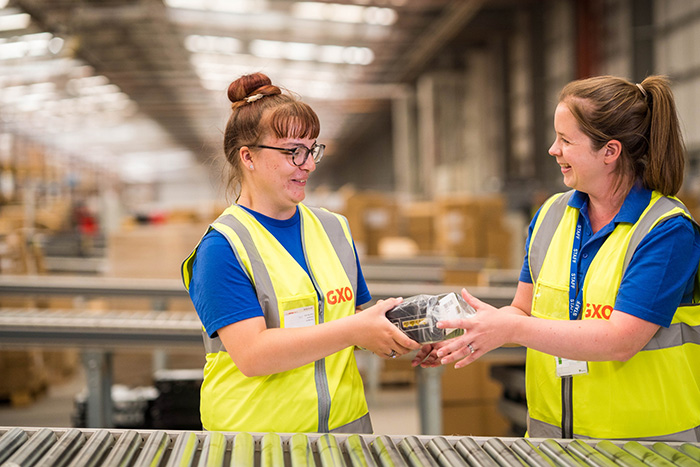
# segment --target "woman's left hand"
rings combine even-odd
[[[429,368],[441,366],[440,360],[437,355],[437,351],[441,348],[445,341],[441,342],[426,344],[418,351],[411,363],[413,367],[421,366],[423,368]]]
[[[514,315],[502,311],[474,297],[462,288],[462,296],[468,304],[472,306],[477,312],[474,316],[467,318],[441,321],[436,324],[440,328],[460,328],[466,330],[463,335],[441,342],[439,348],[435,351],[436,359],[442,364],[447,364],[455,362],[455,368],[461,368],[471,363],[488,352],[509,342],[512,328],[508,323]]]

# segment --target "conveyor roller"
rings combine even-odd
[[[497,467],[700,467],[700,443],[593,440],[581,440],[443,436],[399,436],[395,435],[242,433],[181,431],[0,427],[0,467],[28,466],[33,467],[142,467],[186,467],[258,467],[303,466],[336,467],[430,467],[434,466]]]

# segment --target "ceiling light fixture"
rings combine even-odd
[[[188,51],[195,53],[207,53],[230,54],[239,53],[242,48],[242,44],[240,40],[230,37],[199,35],[190,35],[185,38],[185,46]]]
[[[29,26],[31,19],[30,15],[25,13],[20,13],[18,14],[0,15],[0,31],[6,31],[26,29]]]
[[[299,61],[316,61],[330,63],[341,63],[357,65],[368,65],[374,61],[374,54],[372,50],[366,47],[348,47],[328,45],[320,45],[309,43],[288,42],[264,40],[252,40],[249,46],[250,53],[259,57],[274,59],[283,59]]]
[[[37,33],[35,34],[28,34],[17,37],[10,40],[4,39],[0,39],[0,60],[15,59],[26,57],[36,57],[48,54],[49,41],[54,37],[49,33]]]
[[[267,7],[267,0],[165,0],[164,3],[168,6],[173,8],[222,12],[229,13],[250,13],[264,11]]]
[[[292,16],[301,19],[350,23],[389,26],[397,22],[398,16],[396,9],[347,4],[312,2],[295,2],[290,9]]]

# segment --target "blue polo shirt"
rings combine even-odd
[[[676,216],[663,222],[650,231],[640,243],[622,279],[614,309],[621,311],[661,326],[668,327],[678,306],[692,301],[693,288],[700,258],[700,235],[689,220],[682,216]],[[626,198],[619,212],[608,225],[593,234],[589,217],[588,195],[575,190],[567,205],[580,210],[578,223],[581,227],[582,238],[577,270],[577,284],[582,284],[592,261],[604,242],[618,223],[636,223],[651,199],[652,192],[636,184]],[[534,226],[540,211],[538,210],[529,227],[525,256],[519,279],[522,283],[532,283],[528,259],[529,244]],[[582,302],[582,287],[579,286],[577,299]]]
[[[240,265],[230,245],[224,236],[213,229],[205,235],[200,244],[194,261],[189,291],[191,299],[203,325],[211,337],[215,337],[219,328],[250,318],[264,316],[254,288],[247,274]],[[254,216],[284,247],[309,275],[309,271],[303,251],[301,235],[301,220],[298,208],[292,218],[285,220],[280,220],[268,217],[249,209],[244,208]],[[371,297],[357,258],[358,278],[356,304],[361,305],[370,301]]]

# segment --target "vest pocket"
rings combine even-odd
[[[533,292],[532,315],[537,317],[569,320],[569,308],[568,287],[557,284],[550,283],[545,280],[539,279],[536,284]]]
[[[318,324],[318,302],[316,292],[305,294],[288,297],[279,298],[279,311],[280,327],[287,328],[304,327]]]

